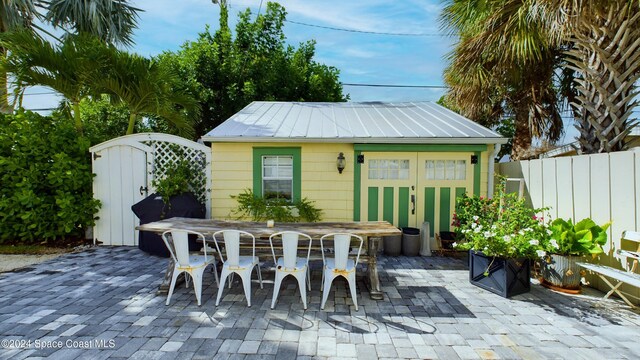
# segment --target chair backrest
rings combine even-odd
[[[223,263],[227,263],[231,266],[239,266],[241,236],[246,236],[252,238],[252,256],[255,256],[255,236],[252,234],[245,231],[237,230],[222,230],[214,233],[213,237],[217,250],[220,255],[220,258]],[[226,260],[223,258],[218,241],[221,234],[224,245],[226,256]]]
[[[163,232],[162,237],[173,259],[180,267],[190,266],[189,245],[189,235],[192,234],[196,235],[204,242],[205,238],[203,234],[194,231],[175,229],[174,229]],[[204,246],[205,261],[207,257],[206,246]],[[171,242],[169,239],[169,235],[171,235]]]
[[[296,266],[299,240],[301,236],[308,240],[307,263],[309,259],[312,243],[312,238],[308,235],[303,233],[291,231],[284,231],[282,232],[274,233],[269,238],[274,261],[277,265],[277,259],[273,242],[273,238],[279,237],[281,238],[284,263],[285,269],[291,269]]]
[[[336,269],[346,269],[350,246],[352,237],[359,240],[359,245],[355,263],[357,267],[363,244],[363,238],[357,235],[348,233],[333,233],[322,236],[320,240],[322,253],[323,261],[325,260],[324,247],[324,240],[329,237],[333,237],[334,243],[335,261],[335,265]]]
[[[630,231],[624,231],[622,235],[623,240],[633,241],[637,243],[637,247],[636,251],[632,251],[618,250],[618,253],[633,259],[631,268],[627,271],[634,272],[637,270],[640,257],[640,232]]]

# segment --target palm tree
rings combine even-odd
[[[0,45],[10,49],[10,53],[0,66],[0,70],[12,73],[16,80],[16,97],[18,98],[26,87],[37,85],[46,86],[62,94],[67,109],[71,109],[76,128],[80,134],[83,130],[83,124],[80,113],[80,102],[89,97],[97,97],[104,93],[110,94],[113,100],[125,103],[130,111],[130,119],[127,134],[132,133],[135,122],[143,114],[160,116],[178,129],[180,134],[186,137],[194,135],[190,119],[187,114],[198,115],[197,102],[190,92],[183,90],[176,75],[165,66],[137,55],[133,55],[106,44],[97,38],[86,34],[65,37],[60,45],[56,46],[27,31],[17,31],[0,36]]]
[[[62,0],[52,0],[47,2],[48,6],[44,19],[49,22],[55,27],[61,28],[70,33],[80,34],[85,33],[92,34],[107,43],[133,45],[133,31],[137,26],[138,12],[143,11],[128,4],[126,0],[100,0],[84,1]],[[41,0],[41,4],[46,2]]]
[[[199,114],[199,104],[195,96],[181,86],[181,81],[170,68],[155,60],[149,60],[138,55],[120,51],[111,53],[110,65],[112,69],[109,75],[96,80],[96,86],[104,92],[110,95],[114,101],[126,104],[130,112],[129,122],[126,134],[133,134],[135,122],[144,114],[160,116],[178,129],[179,134],[185,137],[194,137],[194,132],[192,119]]]
[[[549,45],[544,39],[542,24],[521,20],[530,17],[535,8],[524,8],[511,20],[517,31],[499,37],[493,36],[492,27],[497,20],[496,11],[507,4],[508,0],[495,2],[450,0],[446,3],[441,19],[445,28],[460,37],[460,41],[449,57],[449,65],[445,71],[445,80],[450,88],[447,97],[465,116],[489,126],[496,125],[504,115],[511,115],[516,123],[511,158],[518,159],[525,157],[532,143],[532,137],[545,138],[554,142],[561,136],[563,128],[554,77],[561,49]]]
[[[534,43],[546,43],[549,48],[567,47],[568,52],[563,57],[564,74],[574,72],[574,92],[567,92],[569,101],[574,108],[574,114],[580,134],[578,139],[583,153],[609,152],[626,149],[625,138],[638,122],[630,119],[633,109],[638,104],[635,98],[638,93],[635,84],[640,77],[640,12],[640,2],[627,0],[507,0],[494,9],[494,14],[476,40],[472,57],[482,56],[482,48],[503,38],[531,35],[521,31],[523,24],[540,24],[539,37],[522,42],[520,47],[513,48],[511,53],[526,59]],[[520,15],[531,9],[526,17]]]
[[[132,34],[137,25],[137,13],[141,10],[127,4],[127,0],[99,0],[85,1],[63,0],[1,0],[0,5],[0,34],[18,30],[25,30],[48,35],[57,38],[38,25],[35,19],[51,23],[54,27],[63,29],[67,34],[74,34],[86,33],[94,35],[106,43],[130,45],[133,43]],[[7,102],[7,74],[3,72],[0,76],[0,111],[9,113],[12,109]],[[6,54],[6,49],[0,46],[0,57],[4,58]]]
[[[15,94],[18,99],[26,87],[40,85],[48,87],[63,95],[66,106],[72,110],[76,128],[80,134],[83,129],[79,106],[81,100],[97,92],[90,85],[93,80],[103,75],[109,53],[117,50],[88,35],[82,35],[65,38],[60,45],[56,46],[27,30],[22,30],[0,35],[0,45],[11,51],[1,64],[0,71],[13,74],[15,81]]]
[[[571,37],[575,44],[567,58],[570,67],[580,75],[576,80],[578,93],[577,101],[572,104],[579,113],[576,126],[580,133],[579,140],[583,153],[593,153],[617,151],[626,149],[625,138],[638,123],[637,119],[630,120],[633,110],[638,104],[636,98],[639,93],[635,84],[640,78],[640,2],[625,0],[594,0],[590,1],[568,0],[549,0],[552,6],[556,6],[568,15],[560,19],[560,37]]]

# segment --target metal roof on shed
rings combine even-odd
[[[325,102],[321,103],[307,102],[283,102],[257,101],[250,104],[201,138],[210,142],[329,142],[356,143],[437,143],[449,144],[494,143],[504,143],[508,140],[499,134],[484,127],[437,104],[430,102]]]

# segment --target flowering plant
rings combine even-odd
[[[497,196],[492,199],[464,196],[458,200],[453,224],[455,228],[461,243],[454,243],[454,247],[459,250],[473,250],[482,253],[486,256],[505,258],[532,258],[541,257],[546,254],[542,245],[548,243],[547,239],[551,232],[542,218],[535,215],[544,211],[546,209],[534,209],[527,207],[523,199],[518,199],[517,194],[506,194],[502,191],[498,191]]]

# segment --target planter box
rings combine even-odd
[[[508,259],[488,257],[480,253],[470,250],[469,253],[469,277],[470,283],[474,285],[499,295],[506,298],[528,292],[530,291],[530,264],[528,259]],[[488,272],[487,276],[484,272]]]

